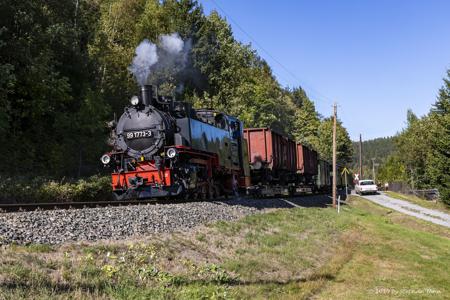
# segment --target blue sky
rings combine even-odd
[[[319,112],[326,117],[331,114],[333,101],[338,102],[338,116],[347,128],[353,141],[359,138],[359,132],[366,139],[393,135],[405,126],[406,112],[409,107],[419,116],[426,114],[434,102],[446,71],[450,66],[450,1],[427,0],[374,0],[332,1],[312,0],[308,1],[282,0],[278,1],[236,0],[199,0],[208,15],[215,8],[232,26],[235,37],[243,43],[250,43],[271,66],[280,83],[285,86],[302,85],[314,101]]]

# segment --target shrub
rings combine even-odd
[[[71,181],[63,182],[65,180],[57,181],[42,177],[38,177],[31,179],[12,177],[0,177],[0,203],[22,203],[51,202],[72,202],[95,201],[105,201],[110,199],[111,192],[110,177],[95,175],[85,179],[80,179],[76,181]]]

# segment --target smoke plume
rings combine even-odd
[[[129,67],[129,69],[134,75],[137,81],[141,86],[146,84],[146,83],[151,71],[151,67],[157,63],[158,57],[156,45],[152,43],[148,40],[144,39],[138,46],[135,51],[136,56],[134,58],[132,63]]]
[[[165,50],[168,53],[175,55],[179,53],[183,50],[184,43],[179,36],[177,32],[169,35],[162,35],[160,38],[160,42],[161,48]]]
[[[135,52],[136,54],[131,65],[130,64],[129,69],[133,74],[140,85],[151,84],[159,85],[162,83],[171,83],[176,85],[178,80],[177,77],[185,67],[187,63],[192,44],[191,40],[183,41],[180,37],[178,33],[159,36],[158,44],[154,44],[146,39],[140,43]]]

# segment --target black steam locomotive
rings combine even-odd
[[[103,155],[101,159],[104,164],[113,167],[112,180],[113,195],[116,199],[145,198],[179,196],[207,199],[231,193],[249,181],[249,172],[246,143],[243,136],[243,124],[237,118],[211,110],[195,110],[187,103],[176,101],[170,97],[159,96],[150,85],[141,86],[141,95],[131,97],[131,105],[126,107],[118,121],[111,121],[109,125],[111,129],[109,143],[113,148],[111,152]]]

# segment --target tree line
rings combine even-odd
[[[192,45],[186,67],[174,77],[168,78],[160,87],[161,91],[176,92],[178,97],[190,102],[196,107],[208,107],[237,116],[249,127],[270,127],[290,135],[298,141],[316,149],[322,158],[331,160],[331,132],[332,120],[319,115],[313,103],[301,87],[287,88],[280,85],[267,62],[250,46],[237,41],[228,22],[216,12],[205,15],[200,4],[193,0],[103,0],[16,1],[12,0],[0,0],[0,149],[4,157],[1,174],[33,174],[76,177],[97,173],[100,167],[98,158],[106,149],[107,130],[104,124],[115,114],[119,116],[138,87],[128,69],[136,47],[144,38],[157,43],[159,35],[177,32],[184,40],[191,39]],[[338,159],[342,164],[351,161],[352,145],[346,129],[338,121]]]
[[[430,110],[429,113],[422,117],[418,117],[409,109],[407,113],[407,126],[394,138],[395,144],[395,150],[393,154],[388,157],[385,163],[380,166],[379,175],[379,179],[385,181],[403,181],[408,183],[414,189],[420,189],[437,188],[443,201],[450,204],[450,70],[448,70],[442,87],[439,91],[437,99]]]
[[[375,165],[375,171],[380,166],[385,163],[388,158],[395,150],[395,137],[382,137],[380,138],[374,138],[376,139],[362,141],[362,153],[363,177],[373,179],[372,169],[373,167],[373,162]],[[352,143],[353,149],[353,154],[352,159],[351,168],[355,173],[359,173],[359,141],[355,141]]]

